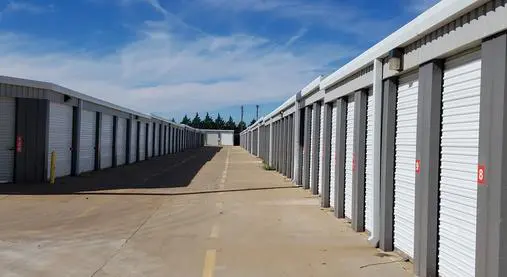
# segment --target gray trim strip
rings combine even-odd
[[[419,72],[417,135],[416,160],[420,161],[420,172],[415,175],[415,224],[414,269],[417,276],[424,277],[437,276],[437,266],[439,199],[440,151],[441,110],[443,75],[443,61],[435,61],[420,67]]]
[[[487,277],[494,277],[507,276],[507,246],[506,242],[507,224],[507,188],[507,113],[507,34],[504,33],[482,43],[482,58],[480,116],[479,165],[485,166],[485,185],[478,186],[477,210],[476,257],[476,276]]]
[[[394,158],[395,144],[396,122],[397,78],[392,78],[384,81],[383,106],[383,125],[381,158],[382,159],[381,172],[381,194],[380,233],[379,247],[384,251],[394,251],[393,239],[394,223]]]
[[[352,191],[352,228],[357,232],[364,232],[365,228],[365,190],[366,146],[366,131],[368,90],[362,90],[356,92],[354,96],[354,107],[355,105],[354,114],[354,131],[353,154],[355,158],[355,169],[353,170]]]
[[[345,218],[345,166],[346,138],[346,124],[347,102],[345,98],[339,98],[336,103],[337,107],[336,118],[336,155],[335,172],[336,176],[335,181],[335,208],[334,213],[337,218]]]

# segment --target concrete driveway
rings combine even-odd
[[[411,265],[393,253],[384,254],[368,245],[365,234],[354,233],[345,221],[334,218],[329,211],[320,209],[317,199],[276,173],[263,170],[260,161],[237,147],[196,149],[165,157],[159,157],[139,164],[92,173],[82,177],[61,178],[56,185],[4,186],[0,193],[0,276],[169,276],[180,277],[203,276],[244,277],[293,276],[411,276]]]

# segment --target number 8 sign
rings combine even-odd
[[[485,182],[486,178],[486,169],[485,165],[478,165],[477,176],[477,181],[478,185],[485,185],[486,181]]]

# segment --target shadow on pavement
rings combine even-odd
[[[296,189],[300,187],[294,186],[281,186],[279,187],[264,187],[254,188],[232,189],[215,190],[197,191],[183,192],[165,193],[153,192],[155,193],[143,192],[110,192],[106,191],[102,192],[99,191],[95,192],[76,192],[70,194],[89,195],[122,195],[129,196],[133,195],[138,196],[170,196],[193,195],[204,194],[225,193],[234,192],[257,191],[273,190],[286,189]]]
[[[9,195],[44,195],[73,194],[78,193],[125,189],[175,188],[180,187],[187,187],[203,166],[212,159],[222,149],[218,147],[205,147],[197,149],[192,149],[177,153],[159,157],[153,157],[148,160],[133,164],[93,172],[85,173],[79,176],[70,176],[58,178],[53,185],[47,183],[31,184],[9,184],[0,186],[0,194]]]

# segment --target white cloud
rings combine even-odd
[[[388,20],[382,19],[377,19],[369,15],[363,10],[355,6],[338,1],[318,0],[308,2],[303,0],[194,0],[206,6],[218,10],[240,13],[245,12],[250,12],[268,14],[274,18],[291,20],[306,27],[323,27],[328,29],[358,36],[361,40],[365,40],[369,42],[375,41],[386,35],[393,30],[396,25],[395,19]]]
[[[49,5],[41,6],[43,5],[38,5],[24,1],[18,1],[10,0],[4,8],[2,12],[4,14],[10,12],[26,12],[34,14],[39,14],[51,11],[55,10],[53,5]]]
[[[334,45],[320,45],[310,46],[299,52],[290,51],[283,47],[279,47],[266,38],[237,34],[226,36],[200,36],[190,39],[180,37],[164,25],[151,22],[142,28],[138,39],[117,49],[114,53],[98,56],[93,53],[81,54],[59,50],[51,45],[60,45],[60,42],[41,42],[40,38],[13,34],[0,34],[0,74],[12,76],[53,82],[93,96],[144,112],[157,112],[169,114],[180,114],[184,112],[207,111],[234,105],[279,101],[293,94],[319,73],[332,71],[325,66],[332,60],[350,56],[353,52],[345,48]],[[47,45],[41,48],[33,49],[41,45]]]
[[[437,3],[441,1],[439,0],[410,0],[405,6],[408,11],[416,13],[420,13],[424,12],[433,6]],[[403,1],[404,5],[407,1]]]

